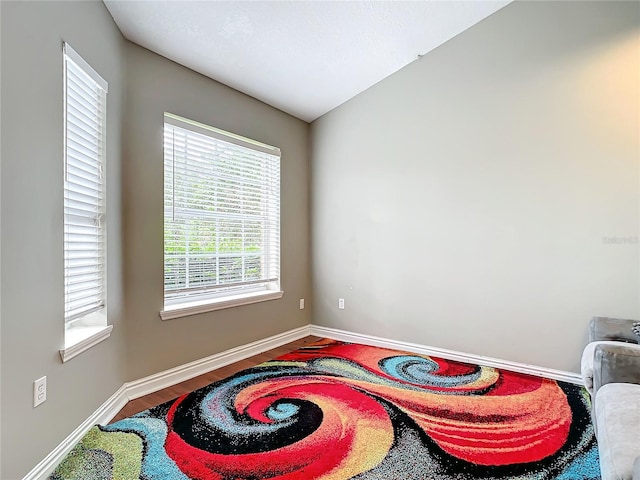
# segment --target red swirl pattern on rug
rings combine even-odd
[[[481,465],[502,465],[536,461],[555,453],[566,441],[573,416],[565,395],[555,381],[484,367],[484,373],[478,381],[446,388],[447,393],[465,393],[471,395],[441,395],[442,387],[422,386],[423,392],[410,392],[398,388],[375,385],[365,382],[344,378],[340,381],[382,397],[399,407],[418,423],[431,438],[445,451],[458,458]],[[369,348],[358,345],[338,345],[321,350],[317,358],[335,357],[356,362],[378,376],[398,380],[380,369],[380,362],[388,357],[397,356],[397,351],[378,348]],[[434,374],[440,376],[459,375],[469,373],[476,367],[462,363],[413,354],[409,355],[435,361],[439,368]],[[283,360],[301,359],[299,355],[283,356]],[[246,394],[255,388],[263,392],[266,386],[260,385],[247,390]],[[305,355],[303,359],[307,361],[314,355]],[[509,396],[509,402],[503,401],[505,396]],[[489,388],[488,393],[480,393]],[[400,381],[407,384],[412,382]]]
[[[309,375],[286,375],[249,382],[238,389],[232,402],[234,418],[242,419],[238,432],[242,435],[242,421],[277,427],[280,408],[298,409],[285,402],[300,401],[315,405],[322,413],[321,423],[313,432],[303,438],[275,449],[235,454],[206,451],[190,444],[173,429],[177,411],[188,396],[184,395],[173,403],[165,419],[169,428],[165,444],[166,453],[189,478],[204,480],[267,478],[282,480],[309,478],[328,480],[350,478],[373,468],[383,462],[394,442],[394,425],[381,400],[387,402],[406,414],[445,452],[456,458],[479,465],[500,466],[538,461],[556,453],[566,442],[572,420],[572,413],[565,394],[555,381],[398,351],[340,343],[324,343],[315,351],[313,347],[284,356],[263,366],[284,365],[309,368]],[[217,418],[218,401],[211,394],[202,406],[215,424]]]
[[[387,414],[380,404],[366,395],[358,395],[346,385],[310,382],[303,386],[289,383],[280,385],[277,393],[266,397],[259,398],[244,411],[239,408],[239,413],[247,414],[259,421],[271,422],[263,413],[276,398],[303,398],[321,407],[324,416],[320,428],[311,435],[300,441],[280,449],[263,452],[234,455],[211,453],[190,446],[174,432],[169,433],[165,446],[167,453],[190,478],[201,480],[219,480],[231,478],[273,478],[281,480],[308,478],[350,478],[375,466],[383,460],[394,439],[393,429]],[[167,417],[168,425],[172,423],[175,410],[185,396],[175,402]],[[372,455],[371,447],[376,449],[377,454]],[[337,477],[331,475],[332,470],[337,472]]]

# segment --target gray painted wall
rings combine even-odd
[[[310,323],[310,308],[298,310],[298,298],[305,298],[310,306],[309,125],[124,40],[101,2],[0,2],[2,27],[2,183],[1,187],[2,247],[2,468],[0,478],[10,480],[21,478],[125,382]],[[159,317],[163,295],[163,180],[162,127],[165,110],[282,148],[281,181],[282,299],[164,322]],[[108,196],[109,322],[115,326],[111,338],[63,365],[57,351],[63,345],[62,208],[63,149],[62,40],[67,40],[109,82],[108,111]],[[32,408],[32,381],[43,375],[48,376],[48,399],[41,407]]]
[[[2,420],[1,433],[2,463],[0,478],[10,480],[21,478],[125,382],[124,350],[122,310],[121,196],[120,191],[122,72],[124,41],[102,2],[1,2],[2,133],[1,150],[2,158],[1,319]],[[61,363],[58,351],[63,345],[63,69],[62,40],[68,41],[108,82],[107,170],[109,322],[115,326],[111,338],[64,364]],[[35,410],[32,405],[32,381],[44,375],[48,378],[48,399]]]
[[[639,205],[640,5],[636,2],[515,2],[343,105],[312,123],[312,218],[314,323],[353,331],[576,372],[591,315],[639,316]],[[338,297],[346,298],[346,310],[337,310]],[[627,244],[606,243],[611,236]]]
[[[129,44],[127,51],[127,90],[124,114],[123,202],[124,206],[125,286],[126,336],[128,355],[128,379],[135,379],[237,346],[308,324],[310,320],[310,308],[299,310],[299,298],[310,299],[309,163],[308,146],[309,125],[260,102],[135,45]],[[286,294],[281,299],[161,322],[159,315],[163,301],[163,115],[166,111],[281,148],[281,285]]]

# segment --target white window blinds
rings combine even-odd
[[[280,266],[280,150],[275,148],[165,113],[164,142],[164,274],[165,306],[263,290],[279,290]]]
[[[105,304],[106,269],[105,264],[105,209],[104,152],[107,84],[69,45],[64,43],[64,110],[65,150],[64,207],[64,266],[65,288],[65,321],[67,325],[103,308]]]

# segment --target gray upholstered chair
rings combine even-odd
[[[583,352],[581,364],[581,371],[585,386],[590,393],[593,394],[594,361],[596,347],[600,345],[617,345],[624,344],[640,350],[640,337],[632,331],[633,324],[638,320],[626,319],[621,319],[606,317],[593,317],[590,323],[589,334],[589,343],[586,347]]]
[[[590,335],[592,342],[585,350],[582,363],[583,377],[590,374],[593,406],[593,420],[598,442],[602,480],[640,480],[640,345],[628,342],[639,340],[631,329],[634,321],[601,317],[596,317],[592,320]],[[585,372],[585,365],[592,369]]]

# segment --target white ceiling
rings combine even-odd
[[[125,38],[159,54],[308,122],[312,121],[470,27],[508,4],[511,0],[438,1],[434,0],[404,1],[304,1],[199,1],[189,0],[157,1],[103,0]]]

